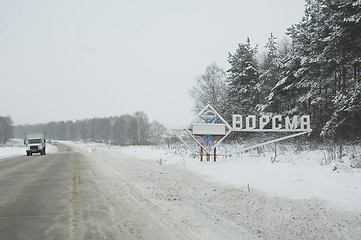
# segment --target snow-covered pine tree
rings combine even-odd
[[[332,86],[334,69],[335,65],[334,61],[324,56],[325,49],[328,45],[330,29],[332,24],[329,17],[329,12],[322,1],[307,0],[306,5],[305,14],[300,23],[294,25],[289,29],[289,33],[293,41],[295,49],[295,58],[299,58],[299,68],[293,70],[294,75],[299,77],[292,87],[296,95],[295,104],[294,108],[296,113],[307,113],[312,115],[314,126],[314,133],[318,133],[325,123],[329,118],[332,107],[329,96],[331,91],[329,90]]]
[[[333,105],[333,110],[330,119],[323,127],[321,135],[327,138],[331,138],[335,140],[343,139],[350,140],[360,139],[361,135],[361,128],[360,124],[361,120],[361,34],[361,1],[343,0],[335,2],[324,1],[324,3],[331,13],[329,14],[332,24],[332,30],[329,39],[329,44],[325,50],[325,55],[329,58],[334,59],[336,64],[334,72],[334,93],[331,100]]]
[[[238,44],[238,48],[234,54],[229,53],[228,61],[232,67],[228,71],[228,81],[229,83],[228,100],[227,102],[229,107],[228,111],[233,113],[244,114],[255,114],[256,112],[257,106],[260,102],[261,94],[261,90],[259,80],[260,72],[258,63],[257,58],[257,46],[252,48],[251,43],[248,37],[245,44]]]
[[[265,48],[269,50],[264,54],[260,64],[261,69],[261,73],[259,81],[260,81],[261,93],[261,104],[259,109],[261,112],[268,111],[275,113],[279,113],[279,104],[270,104],[269,98],[272,90],[281,78],[280,72],[281,70],[281,60],[278,48],[277,38],[271,33]]]
[[[361,15],[360,1],[342,0],[338,1],[316,0],[307,0],[305,14],[300,23],[294,25],[288,30],[293,42],[295,55],[289,61],[291,68],[283,72],[284,78],[276,86],[274,94],[280,96],[282,91],[286,90],[294,96],[295,103],[291,110],[295,113],[308,113],[312,115],[314,132],[318,133],[322,130],[322,135],[328,138],[339,139],[354,139],[360,136],[360,127],[354,127],[359,125],[360,119],[360,89],[359,85],[360,71],[361,32],[357,29],[361,29]]]

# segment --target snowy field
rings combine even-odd
[[[168,164],[183,165],[207,180],[237,187],[245,188],[249,191],[256,190],[264,192],[271,196],[293,199],[318,199],[327,203],[332,209],[355,212],[361,212],[361,168],[350,167],[357,165],[361,159],[361,146],[344,146],[340,158],[338,149],[331,149],[307,150],[306,146],[302,151],[291,145],[277,145],[277,158],[275,159],[274,145],[250,152],[225,157],[221,156],[217,158],[217,162],[207,161],[200,162],[199,156],[195,156],[183,146],[160,147],[140,146],[122,147],[96,143],[70,142],[84,152],[97,152],[106,151],[119,156],[124,154],[146,160],[155,161],[159,164]],[[239,146],[235,145],[223,146],[223,152],[235,152]]]

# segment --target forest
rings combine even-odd
[[[245,43],[240,43],[235,53],[229,53],[228,60],[231,67],[226,72],[215,63],[206,68],[205,73],[197,78],[197,82],[190,93],[195,99],[194,111],[199,111],[207,103],[211,103],[229,122],[233,113],[246,115],[251,114],[266,115],[302,115],[307,114],[311,116],[313,132],[311,138],[316,140],[336,142],[341,141],[360,141],[361,131],[361,1],[347,0],[330,1],[326,0],[306,0],[304,16],[300,22],[290,27],[287,32],[288,37],[279,41],[271,32],[263,54],[258,52],[258,46],[252,46],[251,41],[248,37]]]
[[[46,132],[46,139],[67,140],[77,140],[97,142],[101,142],[110,144],[126,146],[129,145],[146,145],[159,144],[165,137],[167,130],[162,124],[157,121],[149,122],[147,115],[143,112],[137,112],[133,115],[124,115],[115,117],[97,118],[73,121],[67,121],[51,122],[43,124],[27,125],[23,125],[15,126],[15,138],[23,139],[26,133],[37,132]]]

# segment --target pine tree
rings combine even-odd
[[[254,114],[257,108],[257,104],[260,103],[260,90],[259,77],[260,73],[259,66],[257,60],[257,46],[252,48],[249,37],[245,44],[238,44],[238,48],[234,54],[229,53],[228,61],[232,67],[228,71],[228,80],[229,84],[228,99],[229,113],[250,114]]]
[[[291,75],[298,77],[289,86],[289,90],[293,89],[297,97],[295,109],[299,112],[307,112],[313,116],[314,128],[315,132],[322,131],[322,136],[335,139],[354,139],[360,131],[359,128],[354,127],[360,119],[360,105],[359,101],[360,87],[358,86],[360,75],[361,35],[359,29],[361,29],[361,5],[360,1],[342,0],[335,1],[321,0],[307,0],[305,14],[301,22],[291,27],[289,32],[295,47],[295,59],[299,58],[299,65],[291,71]],[[353,136],[346,133],[353,132]]]
[[[269,99],[272,98],[271,92],[281,78],[280,72],[281,68],[281,62],[280,55],[278,49],[278,44],[276,41],[277,38],[271,33],[267,43],[265,47],[268,51],[263,58],[261,64],[261,69],[262,73],[260,76],[261,94],[262,92],[261,98],[262,104],[259,109],[261,112],[268,111],[275,112],[279,112],[279,108],[278,104],[274,104],[270,105]]]

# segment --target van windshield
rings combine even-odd
[[[40,143],[41,143],[41,139],[29,139],[28,142],[29,144]]]

